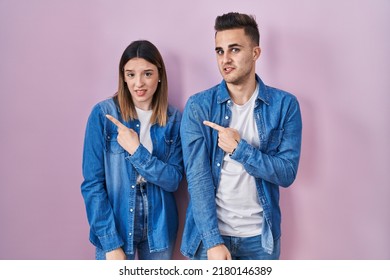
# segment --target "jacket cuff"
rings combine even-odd
[[[121,238],[117,233],[114,233],[103,236],[100,236],[99,239],[100,243],[102,247],[103,251],[108,252],[123,246],[124,244],[124,243]]]
[[[202,235],[202,239],[203,245],[207,250],[220,244],[224,244],[224,242],[221,235],[220,236],[219,230],[215,230],[210,233],[204,234]]]
[[[251,150],[246,148],[247,146],[251,146],[243,139],[241,139],[236,148],[234,152],[230,157],[235,160],[239,162],[246,162],[250,155],[252,151]]]
[[[136,166],[142,166],[146,164],[150,157],[150,154],[148,150],[141,144],[140,144],[136,150],[133,154],[134,155],[126,154],[128,155],[124,158],[128,160]]]

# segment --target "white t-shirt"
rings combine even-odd
[[[149,110],[145,111],[136,107],[135,107],[139,121],[140,121],[140,132],[139,136],[140,142],[150,153],[152,153],[153,147],[150,131],[151,126],[150,119],[152,115],[153,111]],[[142,176],[138,175],[137,179],[137,183],[146,182],[146,181]]]
[[[241,237],[248,237],[261,234],[261,230],[263,218],[262,215],[263,209],[259,201],[254,177],[247,173],[242,164],[232,159],[229,154],[225,154],[222,167],[220,181],[216,197],[217,212],[219,228],[222,235]],[[231,108],[232,114],[230,127],[238,130],[242,139],[244,139],[251,145],[258,148],[260,144],[257,127],[254,117],[254,108],[258,90],[258,84],[251,98],[243,105],[238,105],[233,102]]]

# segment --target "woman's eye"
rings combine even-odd
[[[146,72],[145,75],[147,77],[151,77],[152,75],[152,73],[150,72]]]

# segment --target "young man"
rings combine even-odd
[[[278,89],[266,86],[255,72],[255,64],[261,53],[258,27],[254,17],[245,14],[229,13],[216,18],[215,27],[215,48],[218,66],[223,79],[220,84],[190,97],[185,108],[181,125],[182,146],[190,199],[182,241],[181,252],[190,259],[278,259],[280,254],[280,239],[281,213],[279,203],[279,186],[287,187],[292,184],[296,177],[300,155],[302,123],[298,101],[293,95]]]

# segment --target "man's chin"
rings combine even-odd
[[[240,84],[240,83],[239,79],[232,77],[223,77],[225,82],[229,84],[236,85]]]

